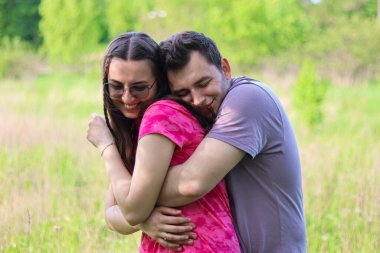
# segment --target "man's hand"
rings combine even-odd
[[[196,240],[196,234],[191,231],[196,227],[192,222],[191,224],[191,219],[184,217],[183,216],[180,210],[172,208],[164,207],[156,207],[153,211],[149,218],[143,223],[139,225],[139,228],[146,234],[162,246],[168,249],[175,251],[182,251],[182,245],[192,245],[195,238]]]

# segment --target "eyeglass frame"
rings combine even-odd
[[[151,84],[147,83],[142,85],[140,84],[136,84],[129,86],[129,87],[121,83],[119,84],[123,86],[122,93],[120,88],[120,91],[121,93],[115,96],[116,95],[112,96],[111,97],[110,86],[115,90],[116,90],[115,87],[117,85],[107,82],[103,83],[103,86],[106,87],[110,97],[113,98],[119,98],[123,96],[126,90],[128,90],[129,94],[135,98],[139,99],[143,99],[149,96],[149,92],[157,82],[157,80],[156,80]],[[134,87],[138,86],[145,86],[143,91],[140,92],[145,92],[145,90],[147,90],[147,94],[143,97],[135,96],[137,95],[133,94],[133,89],[132,91],[130,90],[134,88]],[[139,92],[138,90],[137,92]]]

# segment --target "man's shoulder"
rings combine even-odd
[[[241,104],[244,100],[244,103],[263,103],[261,102],[269,103],[267,102],[277,104],[278,102],[278,98],[272,90],[268,85],[258,80],[243,76],[241,77],[231,78],[231,85],[224,99],[227,104],[233,103],[239,100]]]
[[[251,96],[254,95],[258,95],[262,96],[262,95],[266,94],[270,96],[275,96],[273,92],[268,85],[260,81],[255,79],[242,76],[242,77],[231,78],[231,85],[226,95],[226,96],[231,95],[240,95],[244,96],[244,94]]]
[[[237,77],[231,78],[231,89],[239,87],[246,87],[243,85],[256,85],[261,87],[266,85],[262,82],[256,79],[244,76],[239,76],[241,77]]]

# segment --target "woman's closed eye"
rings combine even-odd
[[[179,91],[175,91],[174,90],[173,95],[180,97],[184,97],[186,96],[191,92],[188,90],[180,90]]]

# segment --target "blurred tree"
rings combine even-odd
[[[237,0],[233,1],[227,0],[215,1],[211,0],[204,3],[208,14],[204,22],[208,29],[205,29],[210,36],[214,38],[228,57],[233,59],[239,63],[252,64],[256,63],[263,57],[275,54],[297,46],[302,44],[310,31],[310,24],[305,15],[301,2],[297,0],[263,0],[251,1]]]
[[[38,23],[40,19],[40,16],[38,12],[38,7],[40,3],[40,0],[30,0],[26,1],[14,0],[0,0],[0,38],[8,37],[12,39],[17,37],[24,41],[29,42],[37,46],[41,41],[38,28]]]
[[[140,20],[142,16],[146,13],[148,8],[153,2],[153,0],[139,1],[141,0],[131,0],[127,1],[123,0],[106,0],[105,11],[106,23],[108,32],[110,39],[124,32],[135,30],[141,30],[141,24]]]
[[[376,18],[377,14],[377,10],[378,0],[324,0],[319,4],[310,6],[311,13],[314,18],[318,21],[316,22],[323,26],[327,26],[335,23],[334,20],[338,20],[344,18],[350,18],[354,16],[358,16],[364,18]]]
[[[319,64],[319,69],[328,74],[330,78],[335,78],[347,84],[352,83],[359,83],[364,80],[376,78],[378,72],[380,61],[378,54],[380,50],[380,34],[376,28],[377,4],[378,0],[325,0],[319,4],[309,6],[308,14],[314,21],[315,26],[314,33],[310,36],[308,41],[301,51],[301,55],[308,55],[313,58],[314,62]]]
[[[46,0],[42,0],[40,6],[40,13],[42,17],[40,24],[40,28],[43,38],[43,51],[47,53],[48,57],[52,60],[58,60],[70,63],[79,59],[84,53],[92,51],[99,41],[101,34],[99,23],[97,20],[99,10],[96,7],[96,1],[88,0],[60,0],[54,1]]]
[[[327,89],[327,82],[318,80],[316,70],[314,63],[310,60],[305,60],[302,67],[299,77],[295,84],[293,88],[293,103],[296,109],[299,113],[300,118],[308,125],[312,128],[322,122],[323,118],[323,103]]]
[[[158,40],[162,40],[167,38],[171,35],[180,31],[189,30],[205,31],[205,29],[209,24],[208,20],[209,16],[208,11],[205,7],[207,2],[208,1],[196,0],[187,1],[183,0],[162,0],[158,1],[151,1],[147,7],[147,12],[142,14],[140,21],[141,21],[141,28]]]

